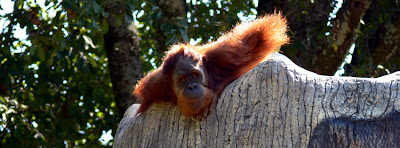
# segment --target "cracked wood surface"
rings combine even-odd
[[[398,111],[400,107],[400,72],[395,73],[378,78],[333,77],[319,75],[308,71],[296,65],[283,55],[274,53],[268,60],[263,62],[225,88],[219,99],[215,110],[206,120],[198,122],[185,117],[180,112],[175,106],[168,104],[155,104],[146,112],[137,116],[135,114],[138,104],[131,106],[125,114],[116,133],[114,147],[307,147],[315,129],[323,120],[349,117],[353,120],[372,120],[381,118],[394,111]]]

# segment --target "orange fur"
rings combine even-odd
[[[181,44],[172,46],[165,56],[163,65],[159,68],[142,79],[136,87],[134,93],[142,103],[139,109],[138,113],[146,111],[152,103],[162,101],[176,104],[186,116],[196,116],[200,114],[210,106],[216,106],[213,103],[222,92],[227,85],[247,72],[272,53],[277,51],[279,47],[289,42],[289,39],[286,34],[287,28],[285,19],[279,13],[262,17],[250,22],[241,23],[229,32],[224,34],[217,40],[201,46],[192,46],[188,44]],[[186,56],[196,62],[202,62],[208,83],[207,84],[205,94],[206,97],[195,101],[187,99],[180,94],[175,94],[171,87],[173,86],[170,78],[176,62],[179,56]],[[211,104],[209,99],[211,97]]]

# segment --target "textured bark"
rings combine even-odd
[[[127,108],[133,104],[136,100],[132,93],[133,87],[141,76],[143,72],[141,62],[139,50],[139,40],[135,26],[133,21],[131,21],[124,19],[121,24],[116,24],[116,17],[112,13],[108,18],[108,24],[109,28],[108,32],[104,35],[104,39],[105,49],[107,54],[110,73],[114,96],[118,110],[120,116],[122,117]]]
[[[400,145],[399,130],[389,130],[393,133],[386,133],[381,125],[391,128],[399,127],[398,122],[381,123],[385,121],[400,120],[396,111],[400,109],[400,72],[378,78],[333,77],[315,74],[297,66],[283,55],[274,54],[270,59],[262,63],[229,85],[221,95],[215,110],[206,120],[198,122],[185,117],[181,113],[176,107],[170,104],[155,104],[145,113],[135,116],[138,104],[133,105],[125,114],[116,133],[114,147],[303,147],[334,146],[341,139],[354,140],[353,145],[347,143],[346,145],[357,146],[361,143],[372,143],[378,140],[383,146]],[[362,130],[361,126],[367,126],[370,130],[355,133],[347,127],[352,127],[358,130]],[[382,133],[378,138],[373,132]],[[323,141],[326,145],[317,145]],[[350,135],[357,138],[350,139]]]
[[[400,113],[397,111],[395,111],[381,118],[373,120],[356,120],[349,117],[345,118],[332,119],[328,119],[319,123],[313,132],[309,147],[319,147],[323,148],[332,147],[357,147],[364,148],[368,147],[393,148],[400,147]]]

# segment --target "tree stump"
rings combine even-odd
[[[114,147],[339,147],[400,147],[400,114],[396,111],[400,109],[400,72],[395,73],[378,78],[337,77],[319,75],[308,71],[296,65],[286,57],[280,54],[276,53],[225,88],[219,99],[215,111],[204,121],[194,121],[189,118],[184,117],[176,107],[170,104],[155,104],[145,113],[135,116],[138,104],[132,105],[125,114],[119,125],[114,141]]]

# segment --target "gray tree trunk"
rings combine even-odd
[[[107,10],[112,12],[107,20],[109,28],[108,32],[104,36],[104,44],[107,55],[109,67],[110,76],[112,84],[113,92],[116,104],[120,116],[121,118],[124,113],[135,101],[135,97],[132,93],[133,87],[142,76],[143,71],[140,57],[139,46],[139,41],[138,32],[134,24],[133,20],[127,19],[129,16],[121,15],[126,12],[121,11],[115,12],[120,9],[119,5],[118,5],[111,2],[107,4]],[[120,16],[124,16],[120,23],[121,24],[117,23]]]
[[[138,104],[131,106],[125,114],[116,133],[114,147],[339,147],[347,146],[352,147],[400,147],[400,116],[397,112],[400,108],[400,72],[378,78],[364,78],[324,76],[313,73],[299,67],[281,54],[274,54],[266,61],[262,63],[229,85],[221,95],[215,110],[206,120],[198,122],[185,117],[181,113],[175,106],[168,104],[154,104],[146,113],[135,116]]]

